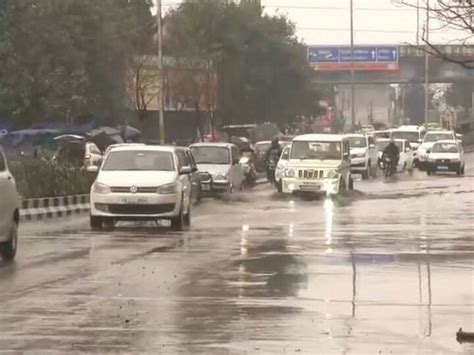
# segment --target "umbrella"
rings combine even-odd
[[[66,135],[61,135],[54,138],[55,141],[62,143],[78,143],[86,141],[84,137],[79,135],[65,134]]]
[[[131,126],[127,125],[120,127],[121,133],[121,135],[124,140],[128,140],[131,139],[131,140],[139,138],[141,134],[141,131]]]

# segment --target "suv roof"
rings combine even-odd
[[[343,141],[346,137],[342,135],[330,134],[304,134],[306,135],[301,135],[294,138],[293,141],[314,141],[333,142],[339,142]]]

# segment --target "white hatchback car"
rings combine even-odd
[[[369,135],[359,134],[349,134],[345,136],[349,139],[351,158],[351,173],[358,173],[362,174],[363,179],[367,179],[371,176],[376,176],[378,165],[378,150],[373,137]]]
[[[226,143],[196,143],[189,147],[193,155],[200,174],[202,174],[202,191],[206,192],[222,193],[230,195],[236,190],[241,190],[243,187],[244,175],[242,166],[239,164],[240,160],[240,151],[234,144]]]
[[[418,148],[417,152],[418,162],[420,170],[424,170],[425,168],[426,162],[428,158],[428,150],[430,150],[437,141],[446,140],[457,140],[456,133],[452,131],[428,131],[424,137],[423,141]]]
[[[91,188],[90,201],[91,206],[90,217],[90,224],[93,229],[101,228],[103,224],[111,226],[117,221],[126,220],[154,220],[167,219],[171,221],[172,228],[179,230],[191,223],[191,184],[189,176],[192,172],[192,167],[180,166],[175,147],[153,146],[123,146],[112,149],[107,155]],[[88,171],[94,171],[92,166]]]
[[[456,140],[445,140],[436,142],[428,152],[428,158],[426,162],[426,170],[428,175],[434,174],[438,171],[451,171],[456,172],[457,175],[464,175],[465,169],[464,151],[460,142]]]
[[[20,212],[20,198],[16,188],[15,180],[9,170],[5,156],[0,146],[0,229],[0,256],[6,261],[10,261],[14,259],[16,254],[17,248],[18,231]]]

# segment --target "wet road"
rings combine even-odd
[[[22,227],[19,254],[15,264],[0,264],[0,352],[107,353],[193,354],[358,353],[450,353],[473,354],[474,345],[456,343],[455,334],[459,326],[474,332],[474,158],[470,155],[466,177],[442,176],[429,177],[420,172],[391,181],[356,182],[356,193],[338,199],[309,201],[280,197],[264,186],[238,195],[229,202],[207,200],[194,211],[192,229],[181,234],[152,226],[123,225],[112,232],[92,233],[85,217],[42,224],[27,224]]]

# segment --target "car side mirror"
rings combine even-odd
[[[192,172],[197,172],[198,170],[199,169],[195,166],[192,167]]]
[[[370,144],[369,147],[369,149],[374,149],[375,148],[375,144]]]
[[[92,173],[97,173],[99,170],[98,166],[92,165],[90,166],[89,166],[86,168],[87,172]]]
[[[350,154],[346,153],[344,154],[343,155],[343,159],[348,160],[350,156]]]
[[[407,152],[411,151],[411,148],[410,147],[406,147],[405,151]]]
[[[425,152],[428,154],[432,153],[431,152],[431,149],[429,149]]]
[[[192,173],[193,171],[193,169],[189,166],[185,166],[180,168],[179,173],[181,175],[187,175]]]

